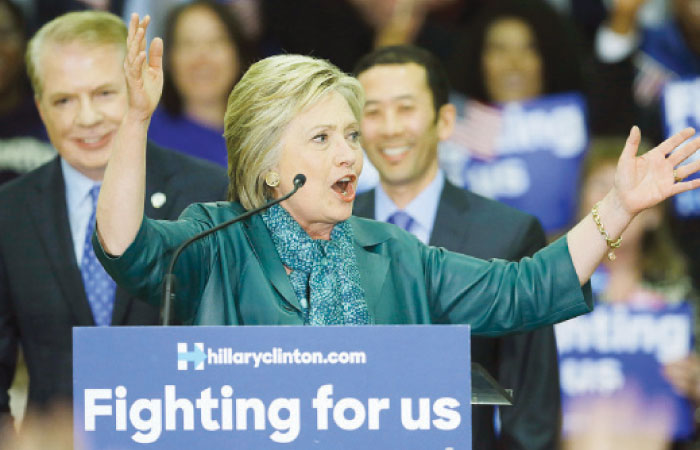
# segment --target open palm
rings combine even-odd
[[[132,14],[129,25],[127,41],[127,51],[124,63],[124,68],[129,95],[129,104],[130,112],[146,120],[151,116],[159,101],[163,85],[163,71],[162,67],[163,43],[160,38],[155,38],[151,43],[147,59],[146,55],[146,31],[151,19],[147,15],[142,21],[137,14]]]
[[[700,179],[685,181],[679,181],[700,170],[700,160],[678,166],[700,148],[700,139],[694,139],[675,151],[677,147],[694,134],[694,129],[688,128],[672,136],[650,151],[640,156],[636,156],[637,150],[641,136],[638,128],[634,127],[631,132],[618,163],[615,179],[615,186],[623,207],[632,216],[647,208],[655,205],[672,196],[682,192],[700,187]]]

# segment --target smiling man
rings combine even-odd
[[[49,407],[60,401],[70,404],[72,396],[72,358],[71,335],[73,326],[93,326],[157,324],[160,312],[118,289],[96,260],[89,241],[95,225],[95,203],[118,128],[127,110],[127,90],[123,68],[127,31],[125,24],[117,16],[101,12],[79,12],[64,15],[43,26],[31,40],[27,52],[27,66],[34,90],[36,103],[52,144],[60,157],[6,185],[0,191],[0,318],[0,418],[6,418],[9,410],[7,392],[14,377],[18,345],[22,347],[30,377],[28,410]],[[173,219],[191,202],[224,199],[227,183],[225,171],[217,166],[150,145],[147,154],[147,192],[146,211],[149,216]]]
[[[448,182],[438,165],[438,143],[450,137],[456,117],[455,107],[448,103],[448,81],[440,62],[426,50],[410,46],[398,46],[379,49],[360,60],[355,72],[365,91],[366,97],[361,126],[363,148],[380,174],[380,184],[373,190],[357,196],[353,214],[393,223],[414,234],[425,243],[485,259],[494,258],[517,260],[533,253],[545,244],[544,230],[535,218],[504,205],[458,188]],[[481,364],[505,387],[514,390],[515,405],[499,409],[500,431],[494,424],[493,407],[480,405],[472,409],[473,449],[556,449],[559,433],[560,398],[556,346],[552,327],[546,327],[537,331],[498,339],[472,338],[472,360]]]

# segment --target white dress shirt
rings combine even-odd
[[[61,164],[65,185],[66,202],[71,232],[76,259],[79,267],[81,265],[85,242],[87,228],[93,207],[90,192],[93,186],[97,185],[101,185],[101,182],[96,182],[81,173],[70,165],[65,160],[61,159]]]

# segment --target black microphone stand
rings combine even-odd
[[[169,325],[171,312],[172,304],[175,299],[175,288],[176,278],[174,274],[174,267],[178,257],[187,246],[200,239],[240,221],[244,220],[268,208],[288,199],[298,191],[306,182],[306,177],[302,174],[297,174],[293,179],[294,189],[284,196],[274,200],[258,208],[251,210],[232,219],[195,235],[184,242],[175,250],[172,256],[166,273],[163,279],[163,292],[162,297],[163,311],[163,325]]]

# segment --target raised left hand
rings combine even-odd
[[[685,165],[680,165],[700,148],[700,137],[686,143],[682,147],[676,148],[681,144],[695,134],[695,129],[687,128],[675,134],[656,147],[641,156],[637,156],[637,150],[641,137],[639,129],[635,126],[631,131],[618,162],[615,178],[614,189],[620,206],[632,217],[641,211],[651,207],[674,195],[700,187],[700,179],[681,181],[700,170],[700,160],[696,160]]]
[[[159,38],[154,38],[149,49],[147,59],[146,46],[146,32],[151,18],[147,16],[140,20],[138,15],[134,13],[131,17],[128,30],[127,47],[124,64],[124,72],[126,77],[129,96],[129,109],[130,113],[145,121],[149,120],[159,101],[163,85],[163,70],[162,66],[163,52],[163,41]]]

